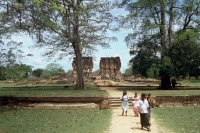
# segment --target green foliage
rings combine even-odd
[[[164,56],[162,59],[163,64],[161,65],[166,66],[171,66],[172,65],[171,60],[171,58],[167,56]]]
[[[6,79],[10,79],[21,80],[25,78],[29,78],[27,77],[31,75],[30,74],[32,71],[32,67],[28,65],[24,64],[15,64],[13,65],[8,65],[6,68],[5,75],[6,73]]]
[[[160,68],[158,65],[154,64],[152,64],[152,65],[147,71],[147,76],[150,78],[157,78],[159,76]]]
[[[40,76],[41,79],[48,79],[52,76],[50,71],[44,70],[43,70],[41,75]]]
[[[33,3],[37,5],[41,4],[43,2],[40,0],[32,0]]]
[[[171,132],[182,133],[188,133],[190,132],[195,133],[200,131],[199,127],[199,123],[200,113],[199,114],[200,107],[192,106],[190,107],[170,107],[156,108],[152,110],[153,113],[158,125],[165,128],[171,130],[167,132],[173,131]]]
[[[2,66],[0,66],[0,80],[6,80],[6,68]]]
[[[82,108],[70,109],[71,108],[66,109],[62,108],[58,109],[50,108],[45,109],[41,108],[0,108],[0,120],[1,124],[0,127],[0,131],[11,133],[11,132],[30,133],[40,132],[47,133],[56,133],[54,132],[64,133],[68,132],[70,133],[74,132],[79,133],[87,133],[91,132],[95,133],[104,132],[108,131],[110,123],[111,115],[111,110],[87,109]]]
[[[199,65],[198,65],[200,61],[200,53],[199,55],[200,50],[199,43],[195,41],[198,41],[197,37],[199,35],[197,34],[192,30],[188,30],[190,31],[179,32],[177,33],[173,48],[170,49],[170,56],[175,69],[176,74],[175,72],[174,76],[183,75],[185,78],[188,74],[188,76],[193,76],[198,77],[200,70]]]
[[[48,73],[52,76],[54,76],[61,72],[65,72],[63,68],[58,64],[54,63],[49,63],[51,64],[46,65],[46,72],[44,73]]]
[[[130,54],[134,56],[130,61],[131,64],[133,64],[132,66],[132,70],[134,74],[141,74],[146,77],[148,76],[147,72],[150,67],[151,69],[152,64],[157,64],[155,65],[159,66],[160,58],[156,56],[156,52],[158,48],[159,47],[154,44],[154,41],[155,40],[146,38],[145,40],[140,42],[132,47]],[[139,73],[136,73],[137,72]]]
[[[43,69],[38,68],[38,69],[32,71],[32,75],[39,78],[42,74],[42,72],[45,70]]]

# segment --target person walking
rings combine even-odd
[[[138,100],[137,105],[140,115],[140,117],[141,129],[146,128],[147,128],[148,131],[151,131],[150,126],[148,115],[148,112],[149,104],[146,98],[145,97],[146,94],[142,93],[141,95],[141,99]]]
[[[151,108],[154,108],[153,98],[152,98],[150,93],[148,93],[148,95],[147,100],[149,104],[148,112],[149,122],[151,126]]]
[[[124,111],[126,116],[127,116],[127,112],[129,108],[129,104],[128,99],[129,101],[129,95],[128,97],[127,92],[128,91],[124,90],[122,96],[120,98],[122,102],[121,105],[122,103],[122,115],[124,115]]]
[[[135,117],[139,117],[139,112],[137,107],[137,103],[139,99],[138,95],[137,97],[137,93],[136,91],[134,97],[133,95],[133,100],[132,105],[133,107],[133,111],[135,115]]]

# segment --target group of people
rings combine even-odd
[[[135,92],[135,96],[134,94],[132,103],[133,107],[133,111],[135,115],[135,117],[139,117],[140,116],[141,129],[142,129],[146,128],[148,131],[151,131],[150,127],[151,123],[151,107],[154,107],[153,102],[153,100],[150,93],[146,94],[147,93],[142,93],[140,98],[137,94],[137,92]],[[129,101],[128,103],[129,97],[126,90],[124,90],[122,96],[120,98],[122,102],[122,115],[126,115],[127,117],[127,112],[129,108]]]

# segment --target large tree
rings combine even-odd
[[[159,70],[159,76],[161,76],[161,86],[163,89],[167,89],[171,87],[170,82],[170,76],[186,76],[185,72],[189,72],[190,68],[194,62],[194,53],[198,56],[197,51],[199,51],[199,38],[196,36],[199,36],[200,12],[199,14],[200,6],[200,0],[142,0],[135,1],[127,0],[123,0],[122,4],[129,13],[125,20],[122,24],[129,28],[134,28],[133,33],[129,34],[126,39],[127,44],[131,47],[131,53],[136,56],[132,59],[133,65],[138,65],[139,62],[144,61],[137,68],[140,72],[141,66],[143,69],[143,76],[152,75],[152,72],[156,74]],[[140,47],[141,43],[143,46],[153,44],[150,48],[145,50]],[[194,52],[194,48],[197,48],[195,52]],[[156,56],[153,57],[151,56],[152,54]],[[147,39],[149,42],[145,43]],[[151,51],[151,55],[148,55]],[[197,71],[197,66],[196,69],[192,68]],[[182,59],[181,61],[178,59]],[[159,59],[159,61],[156,60]]]
[[[115,5],[110,2],[106,0],[97,0],[93,1],[89,0],[2,0],[0,3],[1,11],[5,17],[4,22],[5,20],[10,27],[14,27],[19,32],[26,32],[33,37],[36,41],[36,47],[46,47],[46,51],[44,55],[51,59],[56,56],[56,60],[61,59],[66,56],[71,55],[76,56],[77,80],[76,84],[77,89],[81,89],[85,88],[83,76],[82,55],[87,55],[92,53],[96,50],[95,46],[99,45],[103,47],[107,48],[110,41],[115,40],[115,38],[108,35],[107,30],[110,29],[116,30],[111,25],[115,18],[111,15],[110,11]]]

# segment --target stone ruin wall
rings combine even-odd
[[[93,63],[93,58],[91,57],[82,57],[83,63],[83,71],[86,76],[91,76],[92,75]],[[77,71],[75,63],[76,62],[76,58],[75,56],[72,63],[73,73],[72,71],[72,76],[73,78],[77,78]]]
[[[121,64],[120,57],[102,57],[100,61],[100,72],[99,76],[100,75],[102,79],[121,79],[121,71],[120,73]]]

